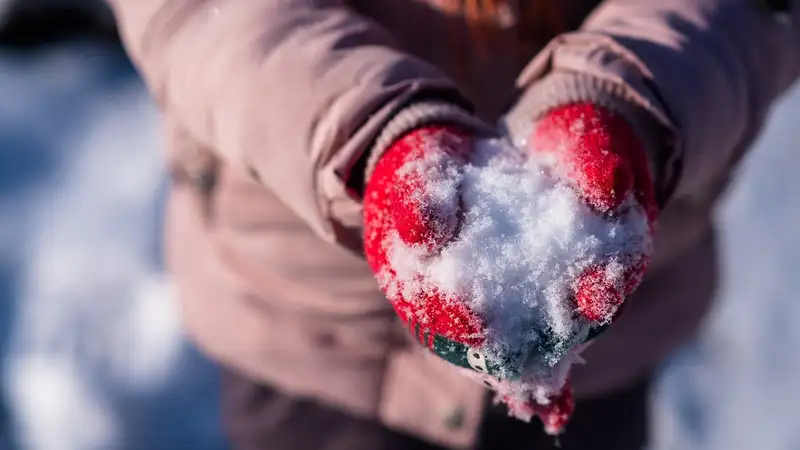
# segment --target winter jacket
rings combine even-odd
[[[360,197],[347,182],[388,122],[416,99],[434,97],[470,107],[483,119],[496,122],[509,106],[536,109],[537,102],[554,104],[576,98],[619,99],[660,125],[662,145],[650,146],[655,168],[671,194],[662,213],[652,268],[621,320],[584,353],[587,364],[577,367],[573,382],[578,396],[597,395],[631,383],[645,375],[696,332],[712,301],[717,273],[711,210],[737,164],[758,133],[774,101],[800,73],[800,6],[784,11],[778,2],[747,0],[623,0],[559,2],[569,32],[549,41],[519,41],[521,0],[488,24],[497,39],[480,41],[463,16],[433,0],[110,0],[127,47],[164,114],[169,163],[174,177],[167,224],[169,266],[176,279],[188,331],[206,353],[223,364],[294,395],[305,396],[452,448],[470,448],[483,415],[487,391],[409,341],[362,257]]]

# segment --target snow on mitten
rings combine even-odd
[[[591,264],[582,271],[573,283],[573,294],[576,310],[585,320],[594,325],[586,341],[591,340],[607,329],[623,312],[625,297],[631,294],[640,284],[647,266],[652,248],[650,244],[659,212],[654,191],[654,186],[642,141],[632,127],[621,117],[590,103],[576,103],[553,108],[535,123],[529,136],[522,144],[545,165],[552,168],[555,176],[566,182],[593,210],[612,221],[634,208],[640,209],[646,218],[645,243],[626,253],[624,258],[616,258]],[[545,394],[544,399],[536,381],[519,380],[494,386],[499,400],[507,405],[511,415],[524,419],[534,416],[540,417],[548,433],[557,434],[563,430],[575,406],[568,378],[559,391]]]
[[[570,366],[579,360],[580,349],[618,314],[623,297],[638,284],[651,246],[650,238],[655,211],[651,207],[652,190],[633,176],[640,168],[638,159],[615,146],[636,142],[636,136],[627,134],[625,123],[599,111],[597,117],[568,107],[550,113],[535,126],[531,151],[514,147],[500,139],[477,139],[461,129],[448,126],[431,126],[414,129],[393,142],[376,160],[366,185],[364,201],[365,254],[385,294],[417,340],[442,358],[483,380],[509,408],[511,414],[526,421],[533,415],[541,417],[548,432],[559,433],[572,412],[573,402],[567,378]]]
[[[554,167],[557,176],[568,182],[587,203],[600,213],[612,217],[619,214],[621,208],[630,208],[625,203],[632,193],[636,203],[646,212],[650,236],[654,231],[659,210],[655,196],[653,183],[642,142],[632,127],[622,118],[588,102],[557,107],[549,112],[535,124],[528,143],[529,150],[542,157]],[[587,320],[606,325],[622,312],[623,299],[635,290],[641,282],[650,257],[649,247],[643,247],[643,253],[630,255],[623,268],[623,277],[608,277],[609,267],[604,263],[588,268],[575,283],[575,298],[577,309]]]
[[[404,280],[398,279],[397,268],[390,263],[392,243],[396,241],[417,249],[420,260],[434,255],[458,232],[459,198],[453,194],[458,188],[454,181],[472,150],[473,140],[464,130],[450,126],[428,126],[411,131],[392,144],[378,160],[367,183],[364,198],[365,252],[367,260],[377,277],[380,285],[401,319],[416,339],[439,356],[460,367],[476,367],[476,370],[489,371],[469,355],[468,347],[480,345],[484,338],[483,321],[462,299],[446,293],[427,283],[422,272]]]

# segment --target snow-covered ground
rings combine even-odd
[[[0,332],[3,410],[0,406],[0,448],[42,450],[149,449],[162,448],[223,449],[216,409],[217,371],[183,340],[161,260],[160,224],[164,191],[156,112],[123,54],[91,45],[71,45],[26,56],[0,54],[0,299]],[[800,184],[793,175],[800,162],[800,132],[793,124],[800,113],[800,88],[782,106],[719,216],[724,226],[725,278],[723,301],[700,342],[681,353],[665,373],[656,404],[657,441],[653,449],[794,450],[800,448],[800,416],[794,410],[800,399],[800,355],[800,329],[792,326],[792,317],[800,317],[800,304],[792,294],[800,289],[792,263],[800,258]]]
[[[184,344],[168,282],[163,278],[160,232],[165,181],[160,158],[156,111],[121,52],[83,44],[24,57],[0,55],[0,291],[3,319],[0,328],[5,355],[2,361],[4,396],[13,418],[14,438],[21,448],[45,450],[175,448],[223,448],[216,413],[216,374],[210,365]]]
[[[708,322],[700,341],[681,352],[672,362],[663,379],[656,408],[658,415],[658,450],[795,450],[800,449],[800,357],[800,328],[795,324],[800,317],[800,182],[796,175],[800,163],[800,83],[780,103],[760,140],[752,151],[737,180],[717,214],[722,233],[723,279],[719,306]]]

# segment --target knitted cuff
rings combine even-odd
[[[659,206],[663,207],[674,187],[677,174],[667,169],[674,166],[666,161],[674,153],[668,143],[672,142],[666,128],[656,120],[654,116],[636,103],[635,99],[629,97],[626,90],[620,85],[612,81],[577,73],[555,71],[527,89],[512,112],[505,117],[501,126],[517,145],[524,146],[536,121],[552,109],[565,105],[579,103],[590,103],[600,106],[625,119],[633,128],[643,142],[649,167],[655,186]]]
[[[422,101],[407,106],[392,118],[386,125],[375,141],[367,159],[365,171],[365,181],[369,179],[377,162],[386,150],[396,141],[415,129],[433,125],[451,125],[471,131],[476,136],[494,136],[498,133],[482,121],[455,104],[442,101]]]

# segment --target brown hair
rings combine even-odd
[[[512,45],[525,56],[529,56],[538,46],[542,45],[557,35],[567,30],[567,24],[562,4],[567,0],[439,0],[443,8],[452,12],[458,12],[465,17],[477,48],[479,56],[486,55],[492,46]],[[512,2],[516,7],[517,24],[515,35],[511,36],[514,42],[509,42],[509,35],[501,31],[499,26],[503,15],[508,13],[512,8]],[[466,49],[461,49],[460,53],[464,53]]]

